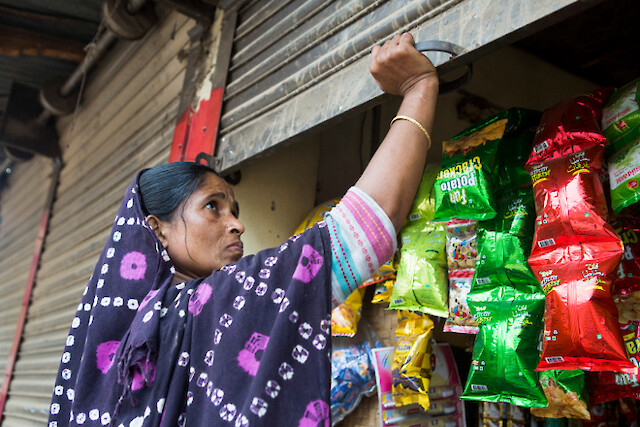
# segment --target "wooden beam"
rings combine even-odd
[[[75,62],[81,62],[85,56],[84,45],[75,41],[54,37],[39,33],[20,29],[8,26],[0,26],[0,54],[11,56],[37,56],[68,60]]]

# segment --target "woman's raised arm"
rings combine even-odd
[[[382,90],[388,93],[403,96],[403,100],[396,117],[403,117],[394,121],[388,133],[355,186],[370,195],[390,218],[396,230],[400,228],[409,210],[418,188],[426,161],[426,155],[431,143],[430,136],[432,130],[438,90],[438,78],[435,68],[428,58],[415,49],[413,37],[408,33],[393,37],[383,45],[374,47],[370,56],[370,71]]]

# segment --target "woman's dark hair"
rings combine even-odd
[[[144,171],[139,178],[139,189],[144,211],[146,215],[152,214],[164,221],[168,221],[172,219],[178,208],[203,182],[205,174],[210,173],[219,176],[215,171],[207,166],[191,162],[174,162],[160,165]]]

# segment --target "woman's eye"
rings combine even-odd
[[[216,203],[214,202],[210,202],[205,206],[207,209],[216,210],[217,208]]]

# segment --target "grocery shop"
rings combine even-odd
[[[453,83],[441,89],[426,169],[413,207],[399,235],[397,254],[332,314],[332,421],[344,426],[581,425],[636,425],[639,417],[640,271],[637,263],[640,142],[639,68],[635,59],[633,24],[640,11],[633,0],[515,2],[487,0],[197,1],[90,1],[80,2],[0,1],[0,28],[11,28],[2,47],[0,157],[0,366],[3,370],[0,423],[7,426],[47,425],[56,376],[78,304],[111,229],[122,195],[138,170],[170,161],[195,160],[208,164],[228,180],[242,209],[245,255],[276,246],[318,222],[358,178],[388,130],[401,101],[382,93],[367,70],[370,48],[405,30],[419,42],[424,42],[443,82]],[[57,37],[89,49],[53,56]],[[49,50],[30,42],[26,35],[44,34]]]

